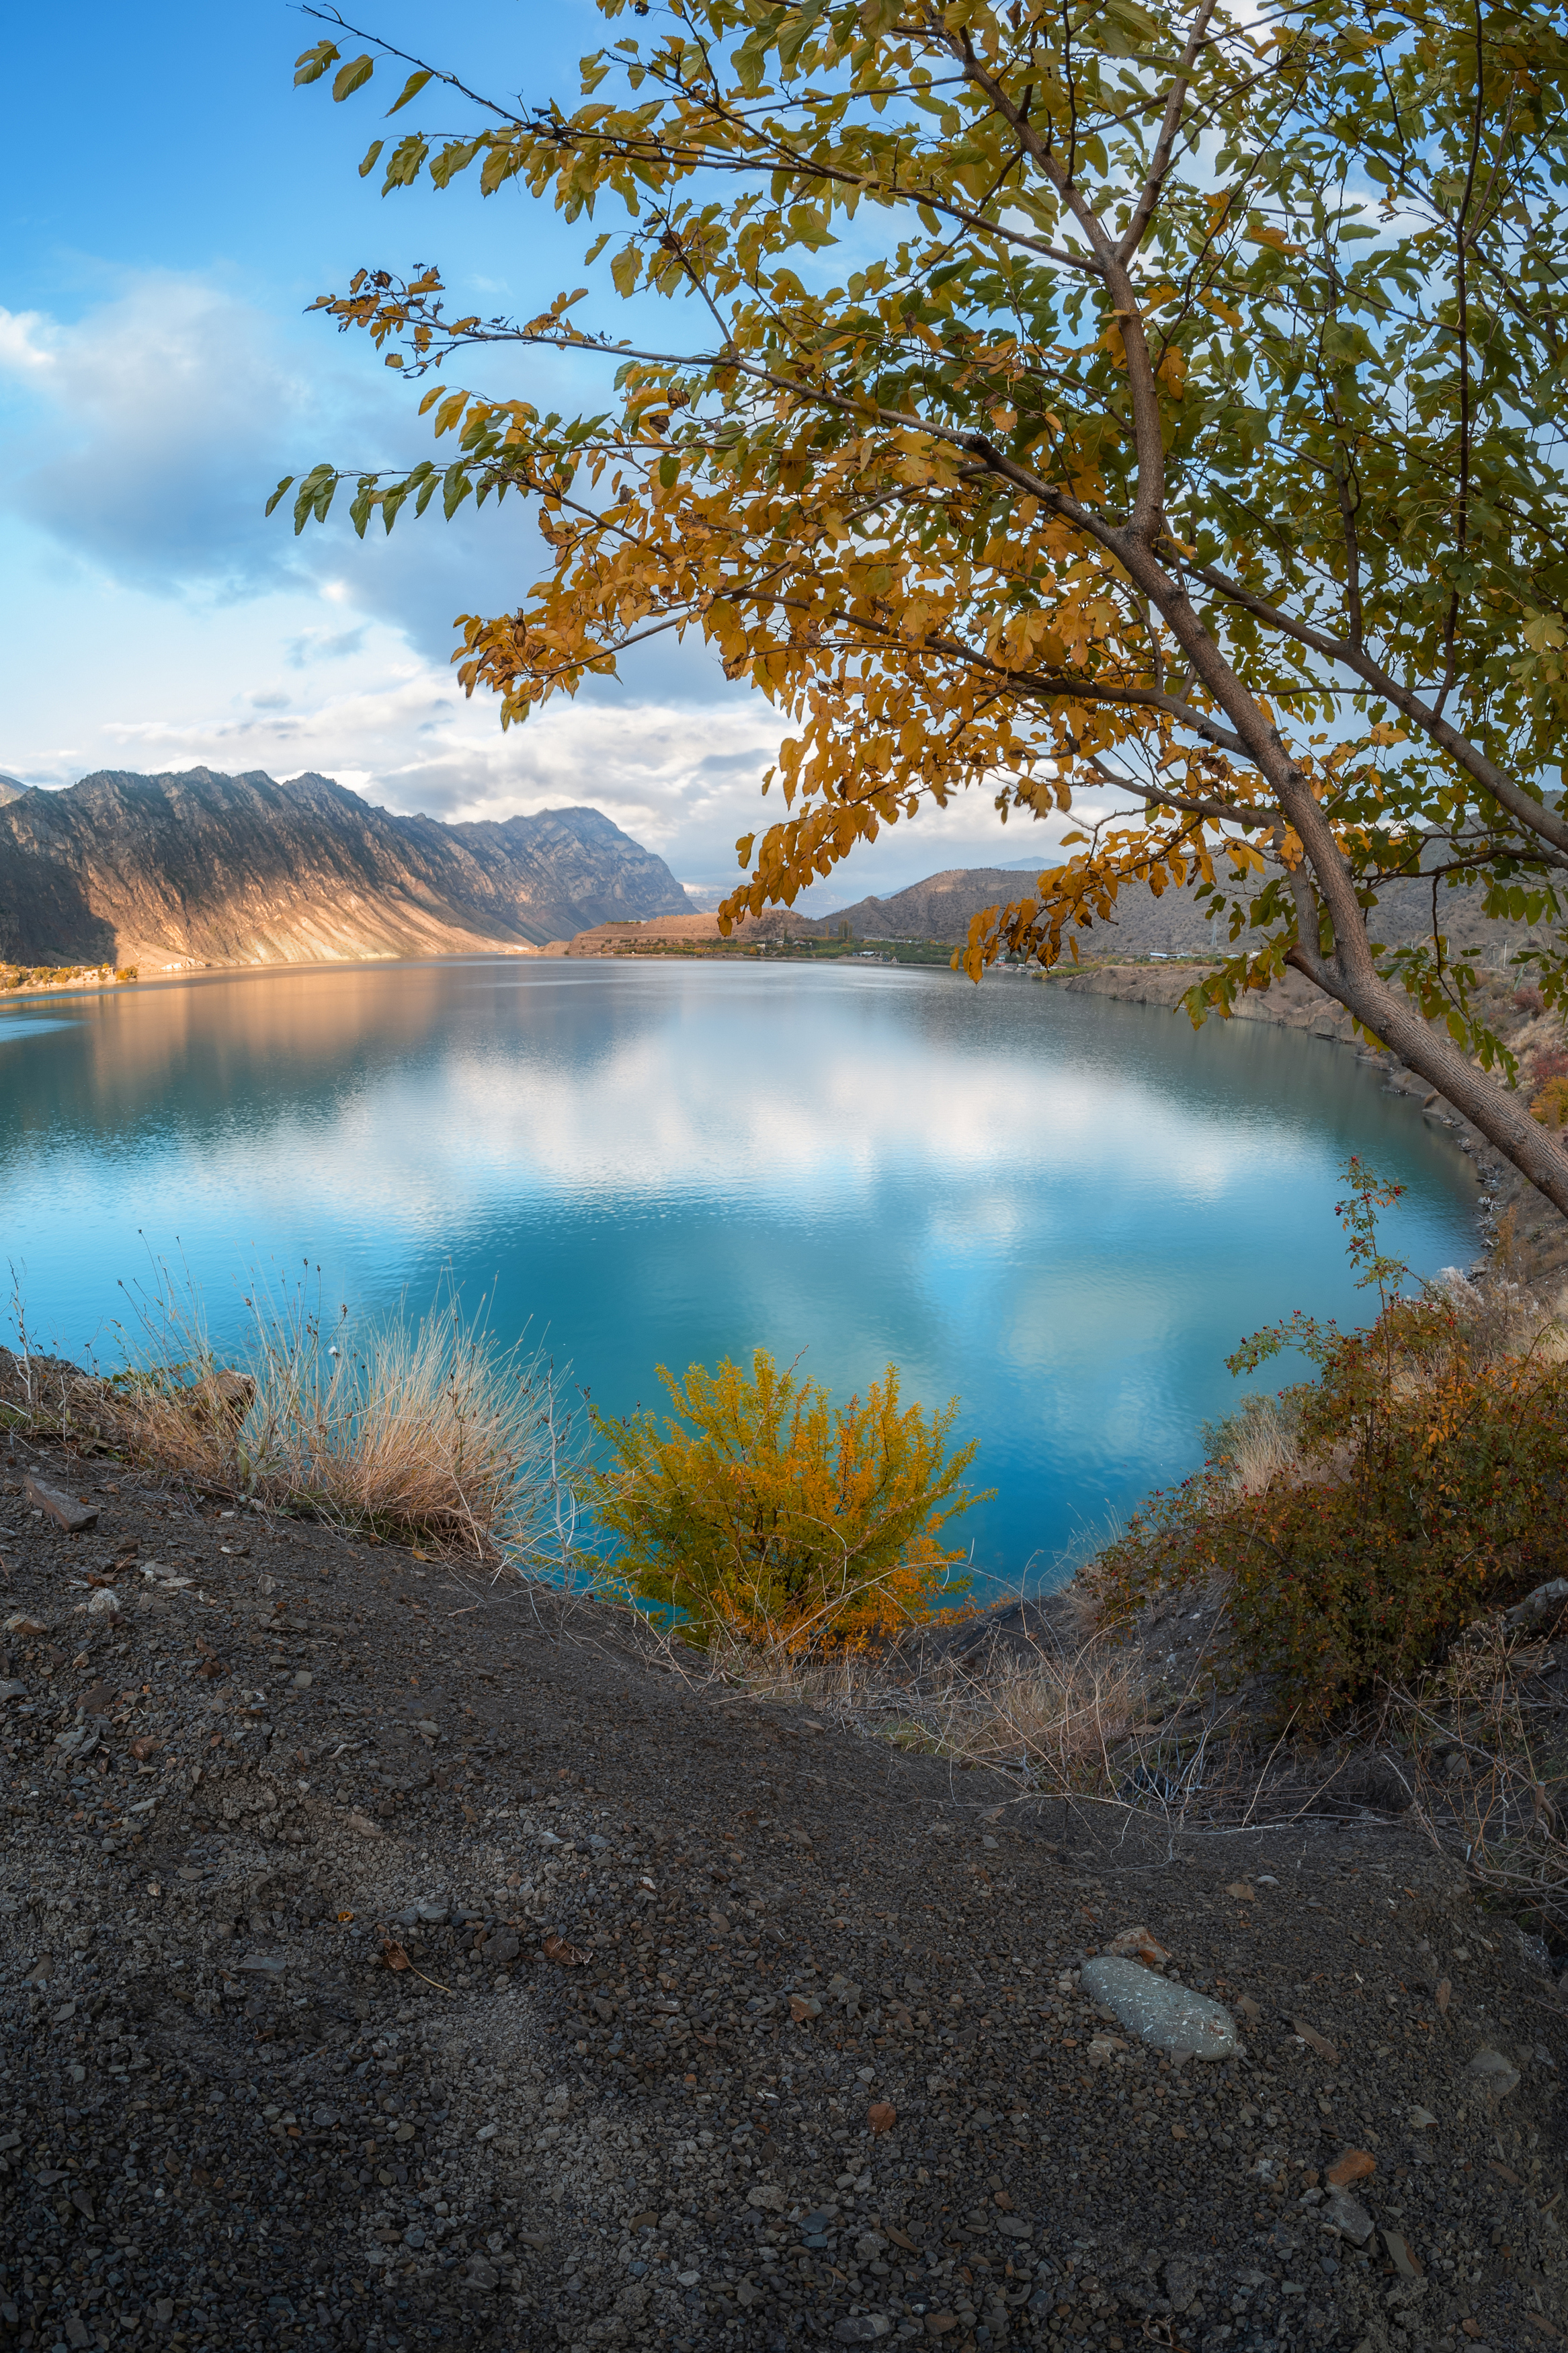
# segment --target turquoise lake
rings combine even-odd
[[[1386,1241],[1421,1274],[1475,1256],[1477,1178],[1457,1146],[1342,1047],[1262,1026],[1208,1024],[1000,976],[976,988],[952,974],[879,966],[485,960],[230,974],[14,1007],[0,1015],[0,1274],[14,1266],[34,1345],[112,1366],[124,1293],[162,1260],[190,1271],[220,1341],[244,1333],[243,1291],[257,1271],[279,1282],[320,1265],[325,1298],[359,1319],[431,1300],[448,1268],[469,1304],[489,1296],[493,1327],[508,1338],[526,1324],[607,1410],[661,1401],[655,1367],[745,1356],[762,1344],[847,1396],[897,1361],[908,1397],[962,1399],[961,1434],[982,1440],[973,1479],[999,1493],[960,1524],[986,1587],[1051,1579],[1063,1551],[1201,1460],[1200,1426],[1237,1401],[1223,1359],[1244,1334],[1298,1308],[1359,1320],[1333,1206],[1350,1152],[1410,1188],[1386,1222]]]

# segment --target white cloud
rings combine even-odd
[[[0,610],[17,687],[8,700],[0,765],[31,781],[63,785],[97,767],[319,770],[395,809],[467,819],[575,801],[598,806],[710,896],[739,880],[732,843],[784,813],[758,790],[784,728],[762,698],[729,685],[700,639],[662,638],[633,651],[620,681],[595,681],[503,735],[493,700],[465,701],[448,667],[456,613],[514,606],[540,569],[538,543],[524,508],[464,508],[451,526],[432,514],[357,542],[342,514],[296,539],[286,510],[264,519],[263,501],[279,476],[331,455],[350,463],[406,460],[429,447],[407,389],[329,339],[320,322],[279,322],[228,284],[151,272],[124,279],[111,296],[74,321],[0,311],[0,397],[13,445],[0,504],[10,511]],[[900,887],[943,866],[1011,859],[1034,848],[976,793],[889,832],[801,901],[814,911]],[[85,628],[99,649],[90,667],[77,659]]]
[[[0,306],[0,369],[22,377],[37,376],[55,364],[50,322],[39,311],[12,312]]]

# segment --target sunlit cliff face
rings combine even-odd
[[[1392,1245],[1431,1270],[1467,1252],[1473,1180],[1341,1050],[1253,1027],[1193,1032],[1182,1018],[1008,982],[869,968],[489,962],[230,976],[39,1006],[0,1018],[0,1194],[36,1331],[74,1352],[104,1328],[129,1282],[160,1261],[190,1268],[225,1344],[238,1345],[253,1270],[278,1283],[321,1265],[327,1301],[369,1315],[403,1296],[422,1309],[447,1268],[507,1337],[531,1324],[608,1410],[656,1399],[655,1370],[768,1346],[847,1392],[899,1361],[910,1395],[962,1398],[984,1481],[1004,1488],[980,1527],[980,1557],[1011,1568],[1194,1461],[1199,1423],[1235,1403],[1222,1359],[1244,1332],[1295,1308],[1353,1313],[1333,1211],[1339,1161],[1352,1149],[1413,1186]]]

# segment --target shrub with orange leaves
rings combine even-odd
[[[1397,1195],[1352,1161],[1353,1195],[1341,1206],[1357,1259],[1380,1293],[1380,1314],[1368,1328],[1348,1332],[1300,1316],[1246,1343],[1228,1363],[1246,1371],[1285,1345],[1301,1348],[1318,1366],[1317,1378],[1284,1392],[1297,1436],[1297,1456],[1252,1493],[1238,1488],[1228,1465],[1213,1465],[1174,1492],[1154,1496],[1095,1566],[1099,1593],[1114,1619],[1164,1588],[1210,1588],[1225,1598],[1241,1662],[1277,1676],[1279,1714],[1307,1725],[1436,1658],[1484,1611],[1509,1604],[1568,1567],[1563,1507],[1568,1460],[1568,1370],[1548,1332],[1530,1345],[1498,1351],[1459,1293],[1400,1293],[1405,1270],[1376,1250],[1374,1209]]]
[[[958,1401],[938,1410],[900,1405],[898,1368],[837,1409],[822,1385],[779,1368],[767,1350],[755,1350],[750,1376],[726,1358],[714,1373],[694,1365],[682,1383],[658,1368],[680,1419],[663,1421],[647,1410],[622,1419],[595,1417],[611,1458],[597,1477],[594,1504],[611,1545],[594,1567],[627,1596],[679,1612],[686,1638],[706,1644],[722,1630],[793,1647],[813,1642],[858,1643],[906,1621],[927,1619],[959,1600],[970,1580],[954,1573],[963,1555],[943,1545],[941,1531],[980,1497],[961,1486],[977,1445],[946,1453]]]

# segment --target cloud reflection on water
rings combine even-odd
[[[0,1135],[7,1251],[25,1260],[34,1324],[73,1350],[101,1326],[118,1279],[179,1248],[204,1286],[220,1332],[254,1264],[321,1262],[330,1295],[373,1313],[405,1289],[420,1304],[447,1261],[471,1293],[493,1283],[502,1329],[531,1318],[612,1410],[654,1398],[653,1367],[769,1345],[847,1391],[898,1358],[912,1395],[959,1395],[1000,1496],[981,1528],[981,1556],[1004,1570],[1193,1461],[1198,1421],[1231,1401],[1220,1359],[1245,1329],[1298,1305],[1342,1314],[1352,1303],[1332,1211],[1336,1161],[1354,1147],[1413,1185],[1393,1240],[1426,1268],[1465,1251],[1470,1172],[1345,1055],[1310,1039],[1237,1027],[1194,1036],[1184,1021],[1004,980],[976,993],[952,976],[871,970],[500,963],[279,973],[80,1000],[47,1050],[7,1057]]]

